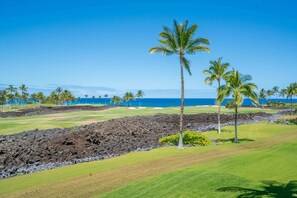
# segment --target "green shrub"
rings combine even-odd
[[[201,146],[206,146],[211,144],[212,142],[204,135],[203,134],[188,130],[184,132],[183,133],[183,140],[184,144],[190,145]],[[179,134],[173,134],[175,135],[166,136],[162,138],[159,139],[159,142],[163,144],[172,144],[177,145],[179,140]]]

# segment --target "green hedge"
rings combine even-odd
[[[206,146],[211,144],[212,142],[204,135],[203,134],[188,130],[184,132],[183,133],[183,143],[189,145],[202,146]],[[177,145],[179,140],[179,134],[173,134],[175,135],[166,136],[162,138],[159,139],[159,142],[163,144],[172,144]]]

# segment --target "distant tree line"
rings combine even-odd
[[[116,96],[116,95],[111,98],[110,102],[115,106],[117,106],[121,104],[121,103],[125,103],[129,106],[131,106],[131,102],[137,98],[140,100],[138,100],[139,102],[139,106],[141,106],[141,98],[145,97],[144,96],[144,92],[142,90],[138,90],[136,94],[135,95],[131,92],[127,92],[123,95],[122,99],[120,96]]]
[[[11,110],[14,106],[18,105],[22,106],[22,105],[30,103],[36,103],[40,104],[45,103],[50,103],[58,105],[68,105],[69,101],[70,102],[76,101],[74,96],[70,91],[66,89],[64,90],[60,87],[53,91],[51,93],[49,96],[45,96],[44,92],[40,92],[29,94],[27,85],[22,84],[22,85],[18,87],[14,87],[13,85],[9,85],[5,90],[0,91],[0,105],[2,105],[2,111],[4,111],[4,105],[9,104]]]

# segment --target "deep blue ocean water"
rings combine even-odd
[[[179,106],[180,104],[180,99],[178,98],[144,98],[142,99],[137,99],[132,101],[128,103],[121,103],[120,107],[121,106],[140,106],[140,105],[144,107],[164,107]],[[185,101],[185,106],[197,106],[210,105],[214,105],[216,104],[215,99],[211,98],[186,98]],[[102,99],[97,98],[93,99],[94,98],[82,98],[70,104],[105,104],[112,105],[114,104],[110,103],[110,98],[100,98]],[[243,106],[253,106],[253,102],[249,99],[245,99],[243,103]],[[278,101],[278,100],[282,102],[288,103],[291,101],[287,99],[269,99],[269,100],[270,101],[274,101],[272,102]],[[269,102],[268,101],[268,100],[264,100],[260,100],[259,102],[260,104]],[[224,105],[229,101],[232,99],[227,99],[223,101],[222,105]],[[297,102],[297,98],[292,100],[296,103]]]

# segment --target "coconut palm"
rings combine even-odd
[[[55,91],[58,97],[58,105],[61,105],[62,101],[61,100],[61,94],[63,90],[61,87],[58,87],[58,89],[57,87]]]
[[[261,89],[259,93],[259,99],[265,100],[267,97],[267,92],[263,89]],[[261,105],[263,109],[264,100],[261,104]]]
[[[21,92],[20,98],[21,100],[21,106],[23,101],[24,102],[26,103],[27,100],[29,95],[27,91],[28,91],[28,89],[25,84],[22,84],[19,88]]]
[[[274,96],[274,91],[269,89],[268,91],[267,89],[267,95],[270,99],[271,101],[271,96]]]
[[[39,104],[42,103],[44,103],[46,99],[46,97],[43,92],[38,92],[37,95],[38,100]]]
[[[11,110],[11,106],[12,102],[16,99],[17,88],[12,85],[9,85],[7,89],[6,88],[7,92],[7,98],[10,102],[10,108]]]
[[[4,91],[0,91],[0,103],[2,106],[2,112],[4,112],[4,106],[7,100],[8,93],[7,90],[2,90]]]
[[[241,74],[237,71],[233,69],[233,70],[229,75],[226,85],[222,85],[219,89],[220,89],[220,93],[218,99],[220,101],[222,101],[227,97],[231,95],[233,99],[229,102],[228,106],[230,107],[230,106],[235,109],[235,135],[234,142],[236,143],[238,142],[237,127],[238,108],[241,106],[244,100],[244,97],[250,98],[256,104],[258,100],[256,92],[258,86],[251,82],[252,78],[251,76],[247,75],[243,75]]]
[[[210,61],[210,65],[209,69],[203,71],[203,73],[207,75],[208,76],[205,80],[205,83],[209,85],[213,85],[211,84],[215,81],[217,81],[219,87],[221,86],[221,82],[223,79],[227,79],[228,74],[227,70],[230,65],[229,63],[222,63],[222,57],[215,61]],[[220,114],[221,108],[221,104],[217,99],[218,109],[218,133],[221,133]],[[218,96],[219,94],[219,90],[218,88],[217,95]]]
[[[141,98],[145,97],[144,96],[144,92],[142,90],[138,90],[135,96],[139,99],[139,105],[141,108]]]
[[[125,102],[129,102],[129,106],[131,106],[131,101],[135,99],[135,97],[133,93],[131,92],[126,92],[123,97],[123,101]]]
[[[75,101],[75,98],[69,90],[64,90],[62,91],[60,96],[63,104],[66,102],[67,107],[70,101],[71,102]]]
[[[118,96],[114,96],[112,97],[110,102],[114,104],[116,106],[120,104],[121,102],[121,98]]]
[[[281,89],[280,91],[280,95],[281,97],[285,97],[287,94],[287,90],[285,89]]]
[[[291,111],[293,111],[293,96],[296,95],[297,95],[297,83],[291,83],[287,88],[286,90],[287,98],[290,99],[291,107]]]
[[[85,94],[85,98],[88,98],[88,96],[89,95]]]
[[[174,20],[173,26],[172,30],[165,26],[164,25],[163,30],[160,34],[160,38],[159,41],[161,45],[156,47],[151,48],[149,51],[152,54],[157,53],[161,53],[165,55],[171,55],[175,54],[179,57],[180,67],[181,89],[181,94],[180,117],[180,135],[178,147],[179,149],[183,149],[183,143],[182,139],[183,125],[184,103],[184,68],[191,75],[190,65],[190,61],[186,57],[186,55],[204,51],[204,52],[208,52],[211,50],[205,45],[209,45],[209,41],[204,38],[195,38],[195,34],[197,29],[198,29],[198,25],[193,25],[189,26],[187,20],[183,23],[178,23]]]

